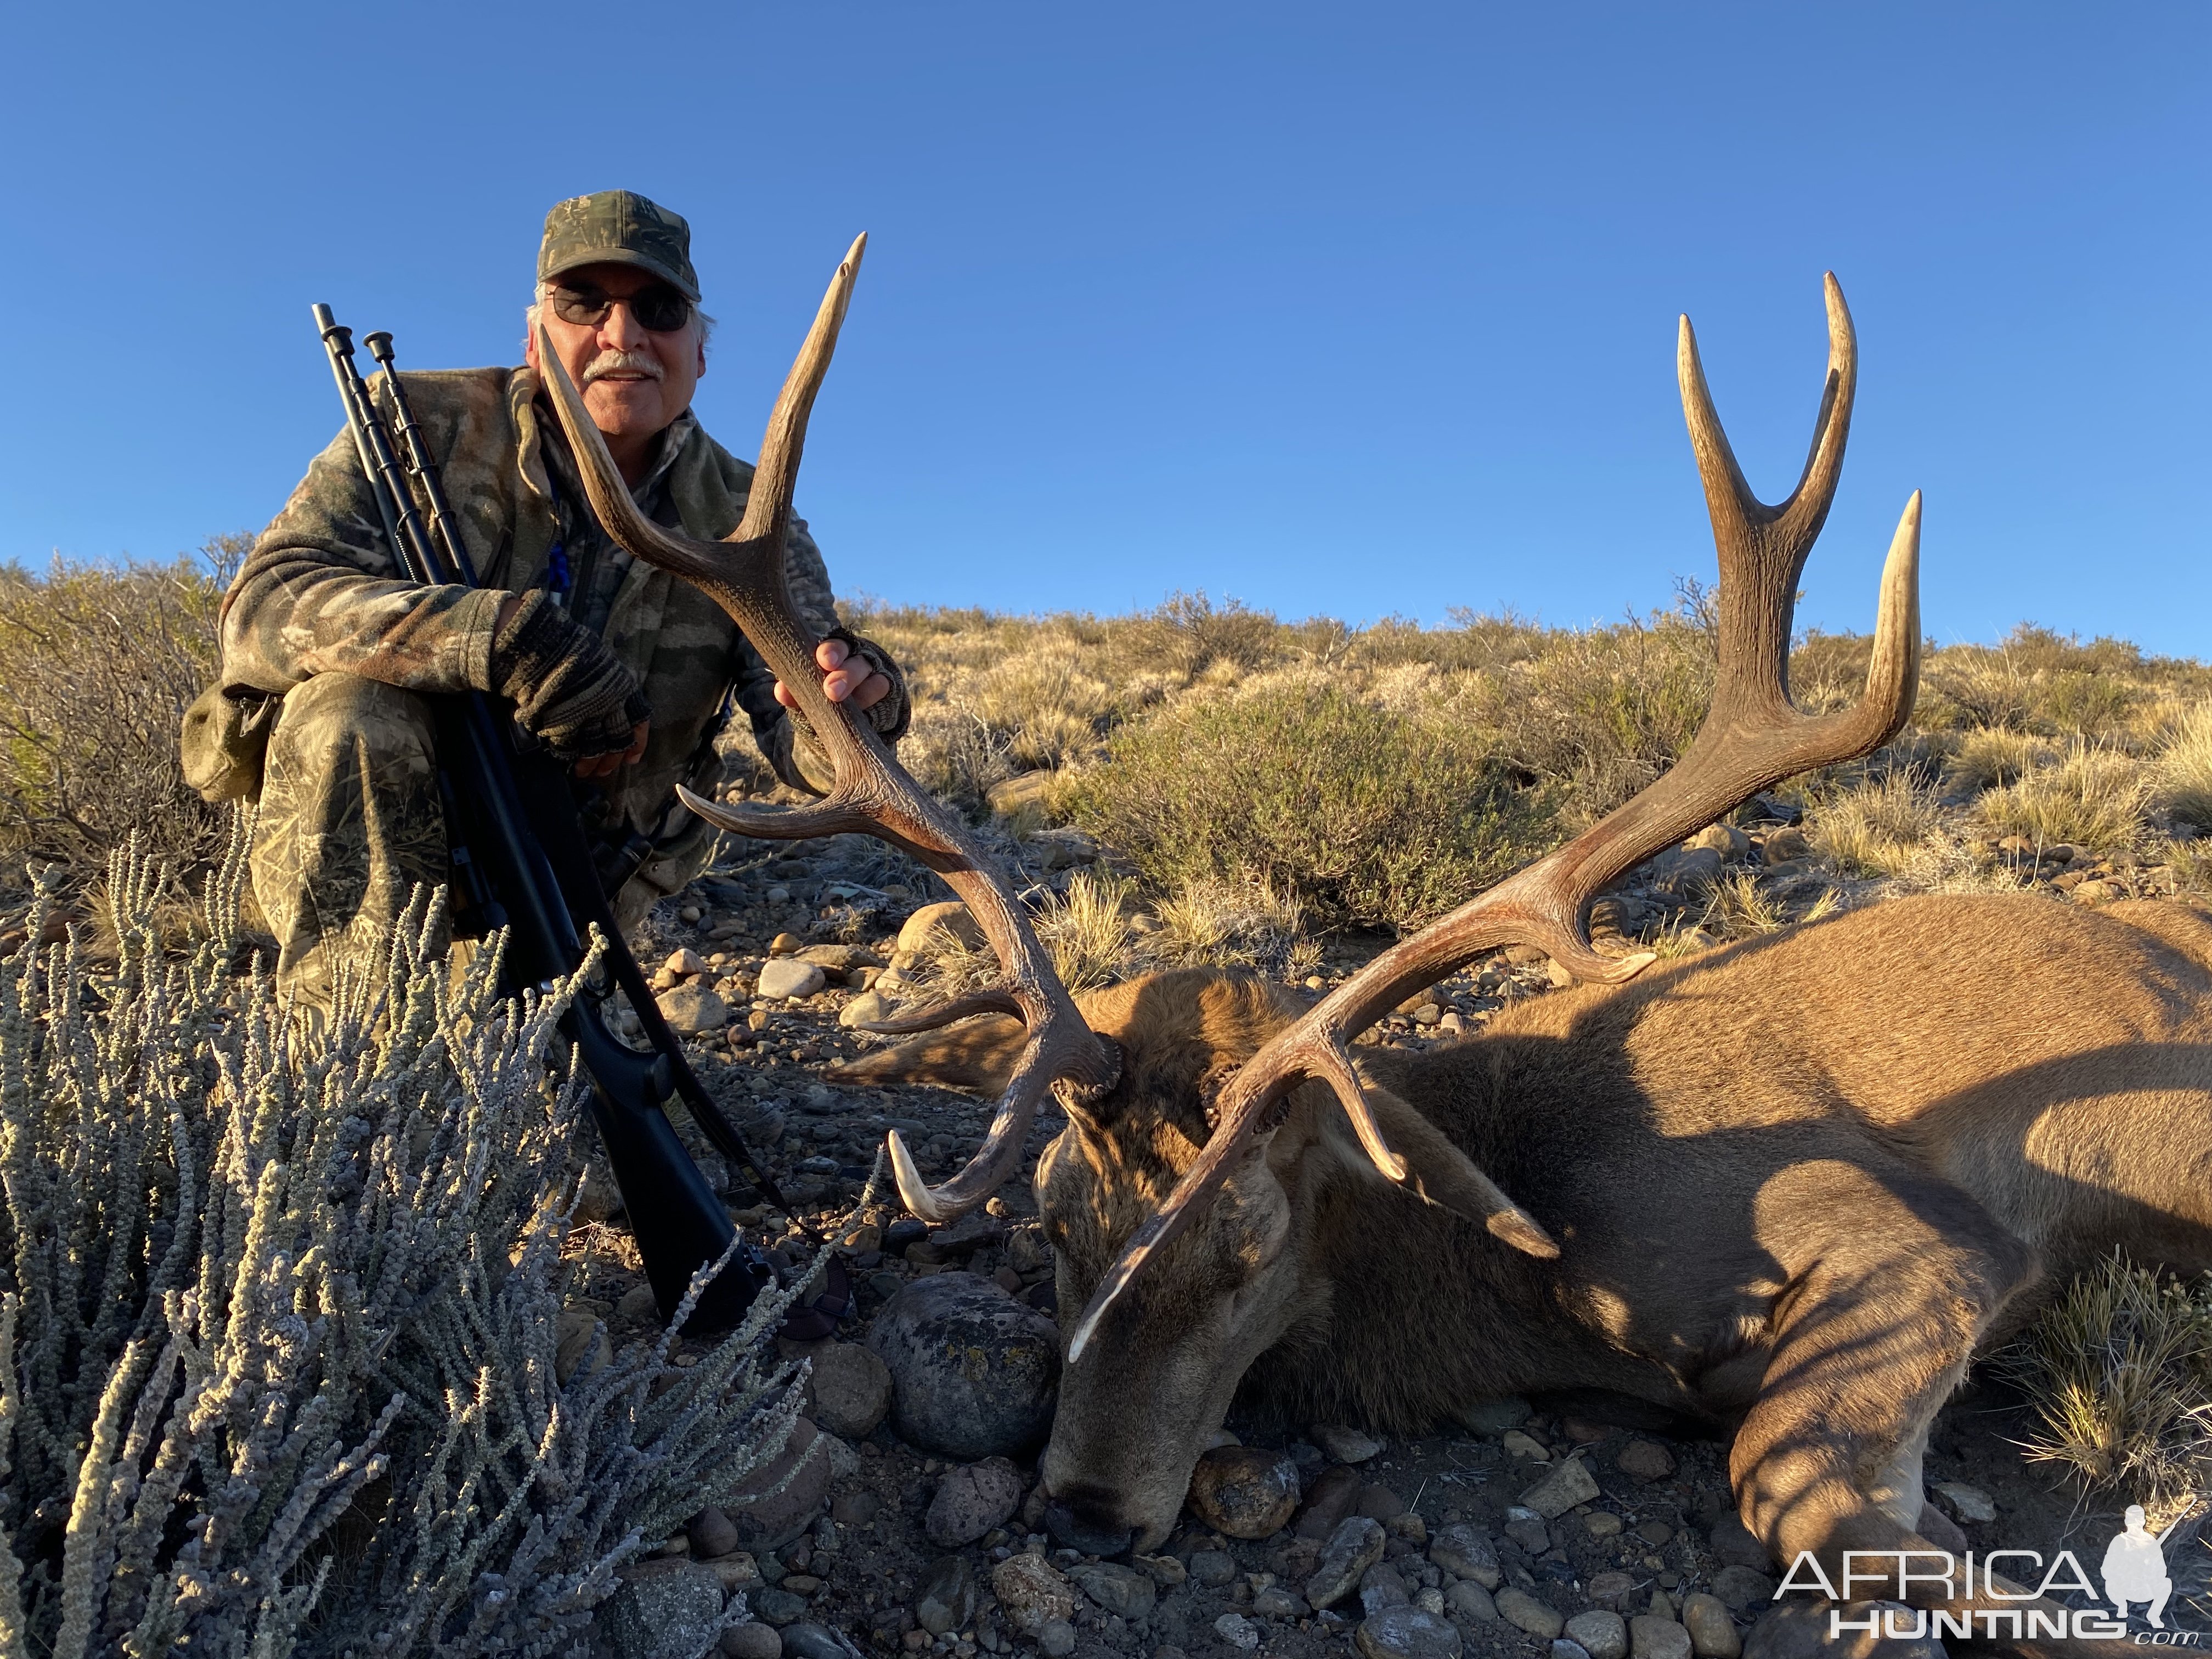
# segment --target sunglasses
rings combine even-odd
[[[596,327],[605,323],[617,303],[626,306],[640,325],[649,331],[661,333],[680,331],[690,320],[693,313],[692,302],[672,287],[661,283],[617,299],[592,286],[555,287],[549,300],[555,316],[572,325]]]

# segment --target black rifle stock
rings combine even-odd
[[[680,1094],[703,1133],[781,1206],[782,1196],[693,1073],[623,938],[594,864],[567,770],[555,757],[517,743],[514,721],[483,693],[468,692],[431,697],[459,903],[481,931],[507,929],[504,969],[510,988],[541,986],[574,971],[587,952],[583,928],[596,925],[604,940],[598,972],[588,977],[561,1024],[591,1079],[591,1109],[662,1316],[672,1317],[696,1269],[721,1257],[736,1234],[727,1212],[683,1146],[663,1108],[672,1094]],[[477,580],[431,456],[392,364],[390,334],[371,333],[363,341],[383,369],[404,458],[355,362],[351,333],[321,304],[313,310],[387,538],[418,583],[477,586]],[[708,1332],[733,1326],[770,1274],[763,1257],[744,1249],[706,1288],[689,1328]],[[641,1054],[617,1036],[607,1017],[617,988],[627,996],[654,1052]]]

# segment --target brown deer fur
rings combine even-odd
[[[1905,1547],[1922,1510],[1919,1460],[1930,1420],[1976,1352],[2032,1315],[2040,1284],[2122,1250],[2142,1264],[2212,1267],[2212,921],[2173,903],[2122,903],[2096,912],[2031,896],[1907,898],[1656,967],[1625,986],[1571,988],[1502,1010],[1482,1033],[1427,1052],[1360,1051],[1383,1130],[1436,1204],[1380,1178],[1322,1086],[1304,1086],[1204,1214],[1111,1313],[1098,1343],[1068,1370],[1042,1472],[1050,1491],[1090,1528],[1154,1546],[1173,1525],[1196,1456],[1235,1398],[1291,1421],[1342,1420],[1412,1434],[1505,1393],[1599,1389],[1735,1429],[1731,1473],[1745,1519],[1778,1555]],[[1155,1211],[1207,1138],[1209,1095],[1265,1038],[1304,1011],[1294,994],[1243,975],[1182,969],[1081,998],[1087,1021],[1125,1050],[1121,1085],[1071,1117],[1035,1176],[1063,1310],[1080,1309],[1132,1231]],[[997,1090],[1020,1046],[1019,1025],[994,1018],[936,1034],[854,1061],[845,1074]],[[1468,1162],[1503,1186],[1561,1243],[1556,1261],[1520,1254],[1444,1206]]]

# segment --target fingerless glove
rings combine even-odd
[[[571,619],[544,590],[532,590],[495,636],[489,662],[490,690],[514,702],[520,724],[563,759],[582,759],[628,749],[635,726],[650,717],[651,708],[635,678],[599,636]]]

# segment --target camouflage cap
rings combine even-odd
[[[538,264],[538,280],[542,283],[568,270],[596,263],[620,263],[639,267],[668,281],[695,303],[702,297],[690,256],[690,227],[685,220],[635,191],[602,191],[556,204],[547,214]]]

